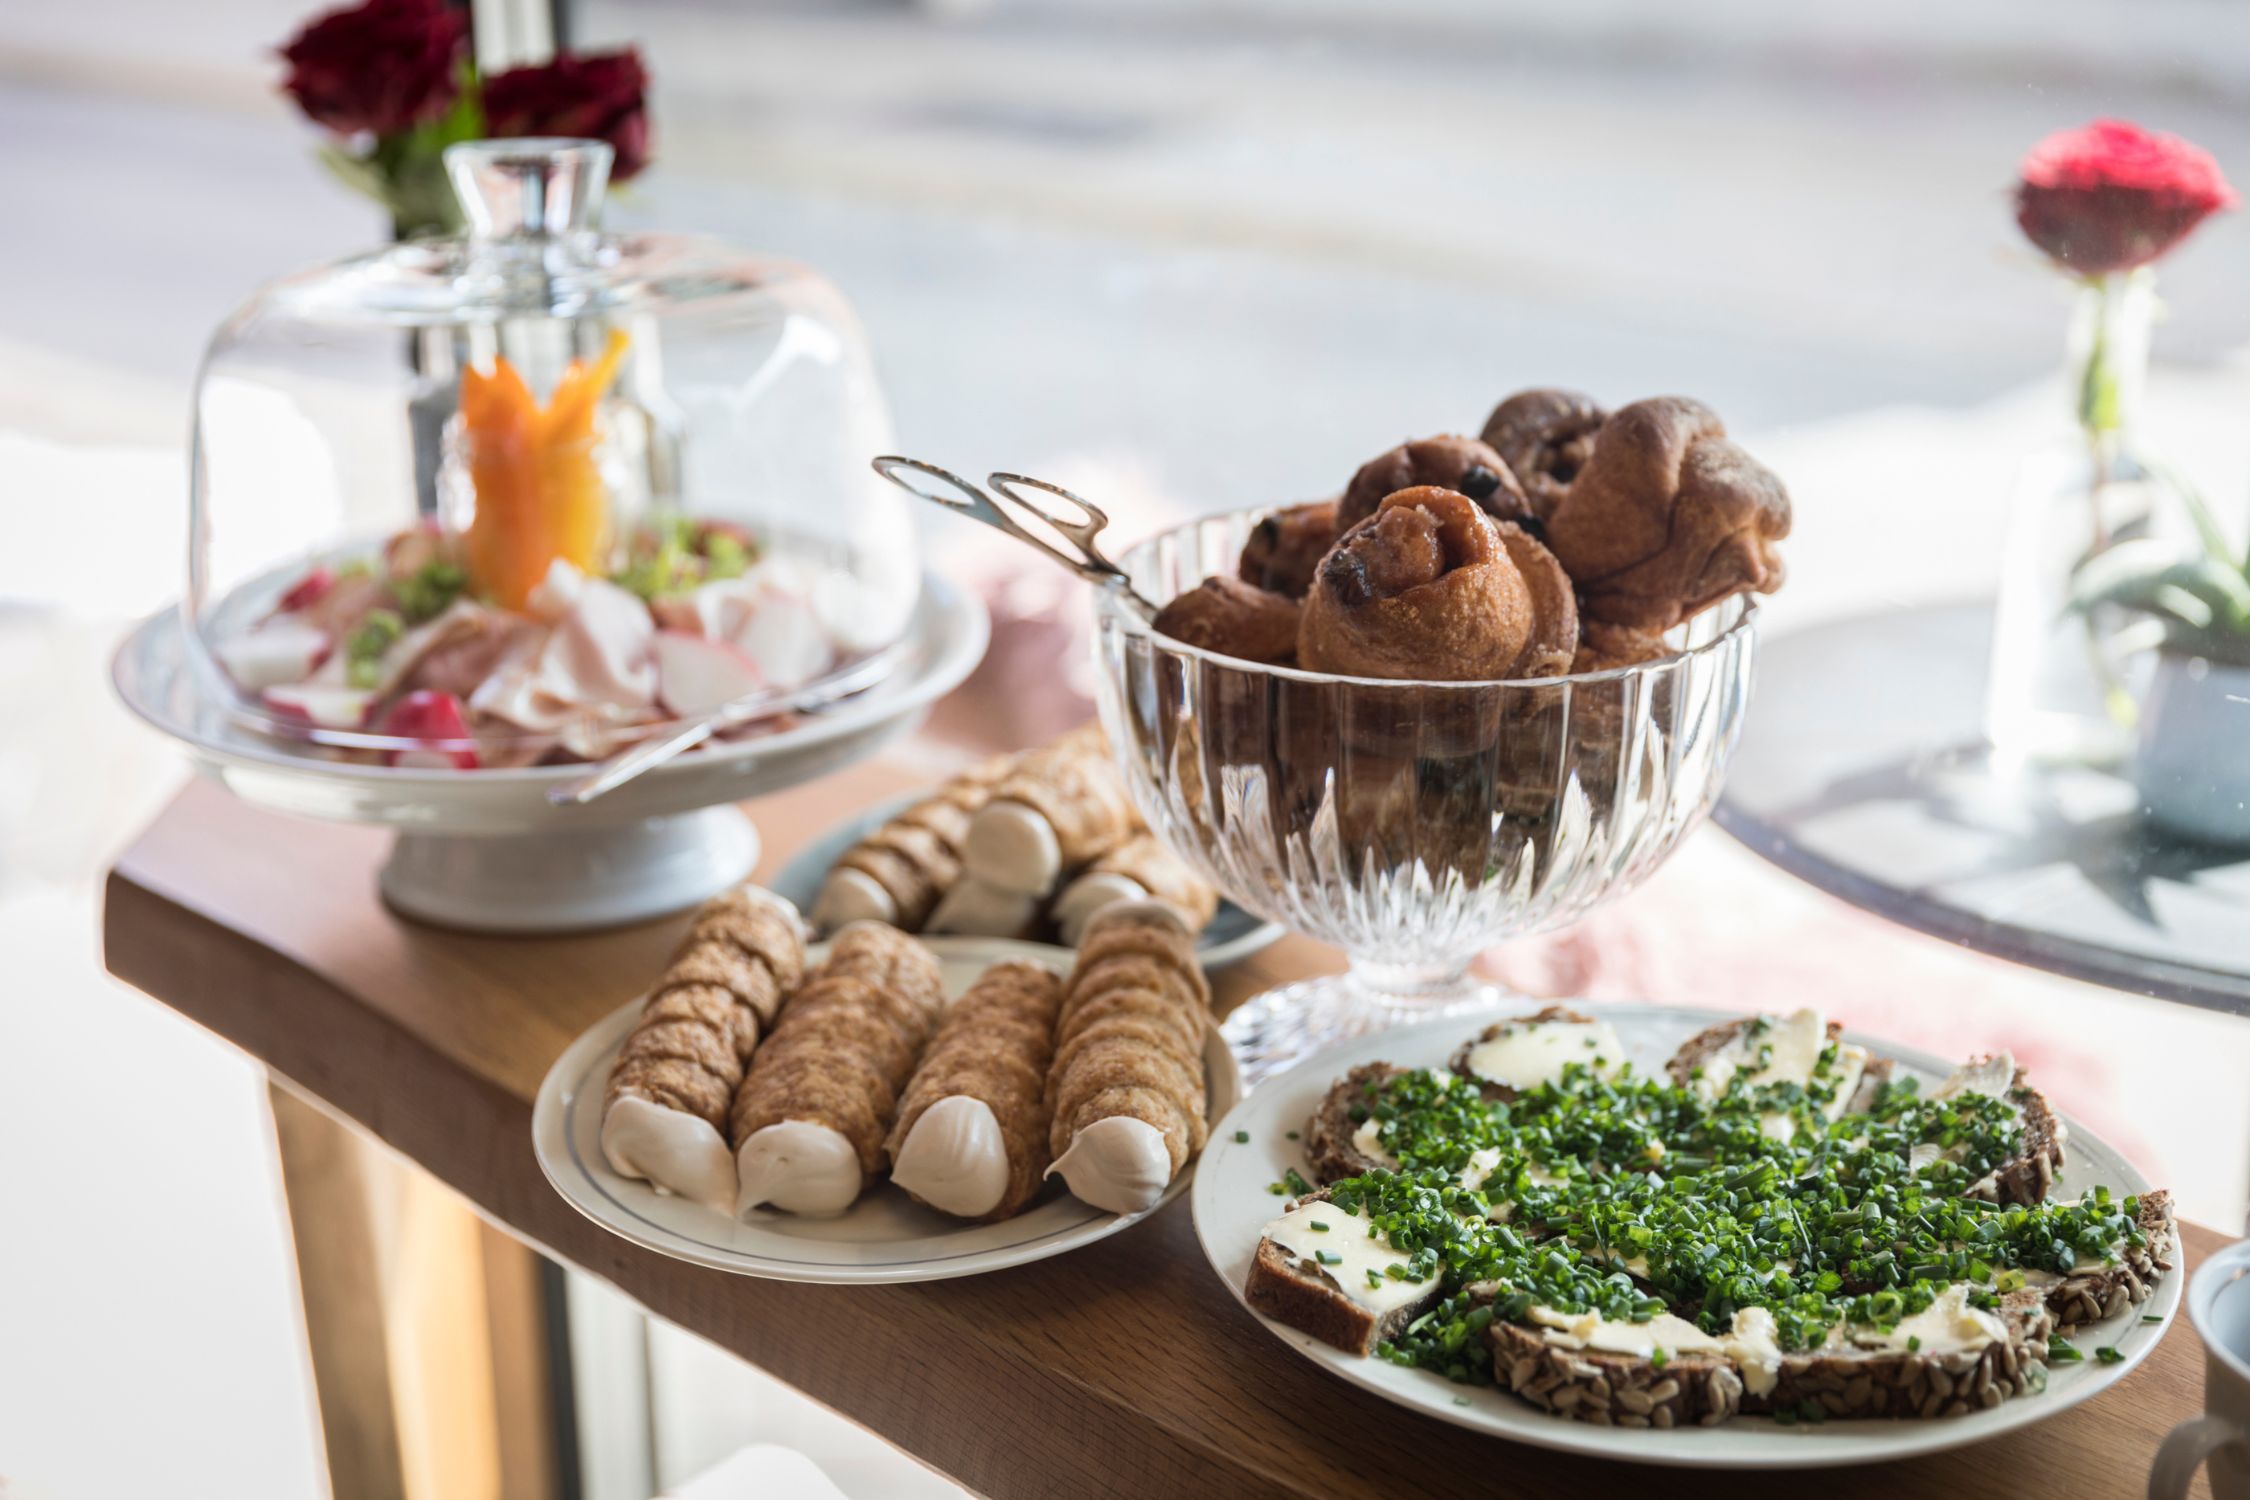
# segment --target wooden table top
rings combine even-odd
[[[203,781],[187,788],[120,859],[107,886],[106,959],[112,972],[200,1023],[461,1192],[485,1215],[554,1257],[609,1281],[657,1315],[731,1350],[985,1495],[1256,1496],[1601,1496],[1630,1481],[1674,1495],[1803,1496],[1804,1476],[1644,1471],[1498,1442],[1392,1406],[1327,1375],[1262,1331],[1207,1267],[1184,1197],[1132,1230],[1063,1257],[986,1276],[916,1285],[849,1288],[758,1281],[679,1263],[610,1235],[571,1209],[547,1184],[531,1152],[530,1104],[549,1065],[578,1033],[638,992],[666,959],[684,918],[586,937],[509,939],[442,932],[392,916],[375,895],[387,834],[261,813]],[[2137,1496],[2162,1435],[2201,1408],[2201,1346],[2183,1317],[2143,1367],[2113,1389],[2057,1419],[1953,1454],[1824,1474],[1816,1483],[1825,1496]],[[767,842],[766,871],[843,814],[912,784],[904,768],[875,762],[751,806]],[[1294,937],[1221,977],[1221,1004],[1338,963],[1331,951]],[[2213,1230],[2185,1227],[2190,1265],[2225,1241]]]

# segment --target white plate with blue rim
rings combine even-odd
[[[770,883],[770,888],[792,901],[802,911],[811,912],[825,878],[836,862],[856,841],[929,793],[923,791],[889,799],[835,825],[802,847]],[[1212,920],[1197,937],[1197,959],[1208,970],[1229,966],[1265,948],[1282,936],[1285,930],[1278,924],[1266,922],[1222,897]]]
[[[612,1171],[601,1151],[600,1130],[609,1073],[644,1003],[637,997],[592,1026],[561,1055],[543,1081],[532,1111],[533,1144],[540,1167],[561,1196],[595,1223],[636,1244],[693,1264],[760,1278],[832,1284],[873,1284],[927,1281],[979,1274],[1063,1254],[1129,1228],[1186,1190],[1196,1163],[1184,1167],[1158,1204],[1138,1215],[1119,1215],[1085,1205],[1052,1180],[1021,1214],[994,1224],[969,1223],[928,1209],[885,1181],[872,1186],[846,1213],[830,1219],[754,1210],[741,1220]],[[1014,958],[1041,962],[1067,974],[1074,956],[1066,948],[996,939],[930,939],[949,997],[957,997],[991,964]],[[1214,1028],[1205,1040],[1209,1111],[1214,1117],[1235,1107],[1242,1088],[1234,1060]],[[818,944],[809,954],[816,962],[826,948]]]
[[[1348,1354],[1247,1308],[1244,1314],[1306,1359],[1385,1400],[1505,1440],[1618,1460],[1697,1468],[1815,1468],[1900,1459],[1974,1444],[2055,1417],[2128,1377],[2169,1331],[2181,1301],[2185,1273],[2177,1249],[2149,1299],[2110,1319],[2072,1329],[2069,1342],[2088,1354],[2081,1362],[2050,1364],[2046,1388],[1967,1415],[1933,1420],[1839,1420],[1785,1425],[1768,1416],[1738,1416],[1716,1427],[1660,1430],[1597,1426],[1549,1414],[1499,1389],[1456,1385],[1434,1372]],[[1240,1301],[1263,1226],[1279,1214],[1281,1201],[1270,1189],[1291,1170],[1307,1173],[1300,1135],[1323,1094],[1349,1069],[1371,1062],[1444,1070],[1459,1043],[1491,1022],[1537,1010],[1532,1002],[1392,1029],[1341,1043],[1266,1081],[1215,1125],[1190,1195],[1196,1231],[1211,1265]],[[1695,1031],[1738,1014],[1649,1004],[1570,1002],[1614,1027],[1633,1062],[1645,1073],[1658,1069]],[[2148,1191],[2150,1184],[2122,1155],[2074,1121],[2068,1121],[2067,1161],[2051,1197],[2072,1197],[2100,1185],[2120,1197]],[[1933,1055],[1847,1031],[1845,1036],[1929,1085],[1945,1077],[1955,1065]],[[2091,1351],[2106,1347],[2117,1351],[2116,1363],[2097,1361]]]

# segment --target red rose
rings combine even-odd
[[[2084,128],[2052,135],[2038,144],[2024,161],[2017,193],[2018,223],[2029,238],[2052,259],[2078,274],[2092,276],[2132,269],[2160,258],[2211,213],[2235,206],[2237,199],[2210,154],[2181,138],[2121,121],[2098,120]]]
[[[458,65],[467,33],[466,17],[440,0],[370,0],[356,8],[328,13],[313,20],[280,51],[291,69],[283,85],[309,119],[338,134],[397,134],[443,114],[453,103],[458,89]]]
[[[612,53],[560,56],[546,65],[513,69],[488,79],[483,92],[487,136],[498,138],[534,136],[578,137],[604,140],[614,151],[611,180],[622,182],[639,173],[649,161],[649,136],[645,99],[646,75],[635,48]]]

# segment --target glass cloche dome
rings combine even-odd
[[[920,571],[908,502],[869,471],[868,457],[889,447],[888,415],[858,323],[840,294],[812,270],[690,237],[598,231],[611,151],[590,140],[507,140],[453,146],[446,163],[470,226],[465,236],[405,243],[275,282],[221,327],[205,357],[196,395],[187,607],[194,669],[239,725],[324,758],[463,769],[598,759],[658,725],[729,707],[752,735],[829,684],[870,680],[914,613]]]

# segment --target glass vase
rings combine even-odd
[[[2156,307],[2152,273],[2145,269],[2088,280],[2079,293],[2070,328],[2067,380],[2077,431],[2027,458],[2020,473],[2005,542],[1988,684],[1986,727],[1997,761],[2004,766],[2060,763],[2115,766],[2132,750],[2137,709],[2151,671],[2144,619],[2113,605],[2078,608],[2073,601],[2075,582],[2089,562],[2121,543],[2154,536],[2189,543],[2192,533],[2177,492],[2142,457],[2134,441],[2134,421],[2146,375],[2150,329]]]

